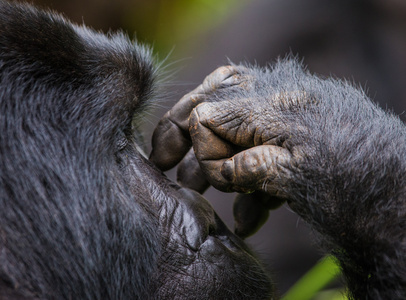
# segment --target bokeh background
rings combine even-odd
[[[84,23],[94,28],[105,32],[121,29],[134,38],[152,45],[158,58],[164,61],[169,79],[163,93],[163,98],[152,115],[146,117],[145,129],[147,142],[158,119],[184,94],[199,84],[207,74],[228,61],[238,62],[242,61],[263,66],[288,53],[298,55],[311,71],[322,76],[333,76],[347,79],[366,89],[371,98],[385,108],[393,110],[405,121],[406,95],[406,1],[402,0],[228,0],[217,1],[213,0],[32,0],[35,4],[58,11],[77,23]],[[285,206],[272,212],[266,225],[248,241],[266,262],[281,293],[285,291],[321,257],[310,228]],[[229,226],[233,228],[232,211],[233,195],[220,193],[211,189],[205,194]],[[174,179],[174,171],[167,174]]]

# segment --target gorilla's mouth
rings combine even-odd
[[[200,248],[205,247],[209,244],[214,243],[220,243],[232,251],[243,250],[249,253],[252,253],[247,246],[242,240],[232,233],[216,213],[210,203],[203,196],[196,192],[186,188],[182,188],[172,183],[181,197],[179,201],[182,203],[175,208],[183,215],[182,229],[181,231],[183,234],[188,246],[194,251],[198,251]]]
[[[206,299],[215,299],[222,298],[219,292],[241,294],[237,299],[245,299],[242,292],[253,287],[257,287],[253,293],[257,295],[254,299],[269,299],[272,291],[271,281],[261,263],[245,243],[228,229],[224,223],[217,215],[209,202],[200,194],[187,188],[183,188],[165,178],[170,184],[171,191],[163,191],[166,195],[171,194],[171,198],[166,198],[160,210],[159,226],[165,237],[166,242],[158,263],[160,268],[174,271],[165,276],[161,283],[166,293],[175,286],[182,285],[182,290],[192,294],[196,294],[195,298],[200,299],[201,295],[207,295]],[[180,274],[188,274],[186,279]],[[207,282],[207,277],[213,278]]]

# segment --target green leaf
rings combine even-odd
[[[296,283],[292,286],[289,290],[282,298],[282,300],[306,300],[315,299],[316,294],[320,291],[336,278],[337,278],[340,273],[340,268],[336,263],[333,257],[327,256],[321,260],[311,269]],[[340,293],[337,297],[337,293],[329,299],[347,299]],[[320,299],[327,299],[329,298],[317,298]]]

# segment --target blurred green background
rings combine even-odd
[[[369,95],[382,106],[394,110],[405,121],[406,100],[406,1],[390,0],[250,0],[243,1],[231,0],[83,0],[32,0],[35,4],[57,10],[75,22],[106,32],[120,29],[141,41],[153,45],[155,54],[161,59],[165,59],[166,70],[170,75],[154,114],[146,117],[145,127],[147,140],[159,118],[168,109],[184,94],[199,84],[207,74],[230,59],[235,62],[245,61],[254,64],[263,65],[289,53],[297,54],[312,71],[324,76],[333,76],[349,79],[366,88]],[[269,268],[282,294],[295,282],[321,257],[316,240],[309,229],[288,207],[284,206],[271,214],[267,224],[253,237],[247,240],[260,254]],[[232,195],[224,194],[210,189],[206,195],[225,222],[232,228]],[[175,178],[173,170],[168,176]]]
[[[150,0],[146,1],[138,0],[119,0],[115,1],[103,0],[90,0],[82,1],[78,0],[64,1],[39,0],[34,2],[43,6],[52,8],[63,13],[70,19],[79,24],[83,23],[105,32],[119,30],[124,30],[129,36],[153,45],[156,52],[164,59],[170,51],[174,54],[171,59],[176,59],[200,47],[199,51],[204,51],[204,48],[209,46],[204,43],[204,39],[199,43],[195,38],[201,36],[210,31],[214,31],[245,6],[248,2],[232,0],[215,1],[211,0],[194,0],[190,1],[184,0]]]

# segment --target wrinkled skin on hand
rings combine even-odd
[[[154,133],[152,142],[153,148],[150,159],[162,170],[167,170],[178,164],[178,181],[181,185],[202,193],[210,184],[220,190],[227,192],[241,192],[236,198],[234,206],[235,228],[236,234],[243,238],[255,233],[268,217],[268,210],[279,207],[286,198],[283,186],[288,184],[290,168],[300,157],[299,151],[289,143],[289,134],[278,119],[278,115],[285,106],[298,105],[307,101],[303,94],[290,92],[276,94],[266,102],[251,98],[246,98],[241,92],[251,93],[257,87],[256,79],[246,67],[233,65],[219,68],[212,73],[194,90],[183,97],[160,121]]]

